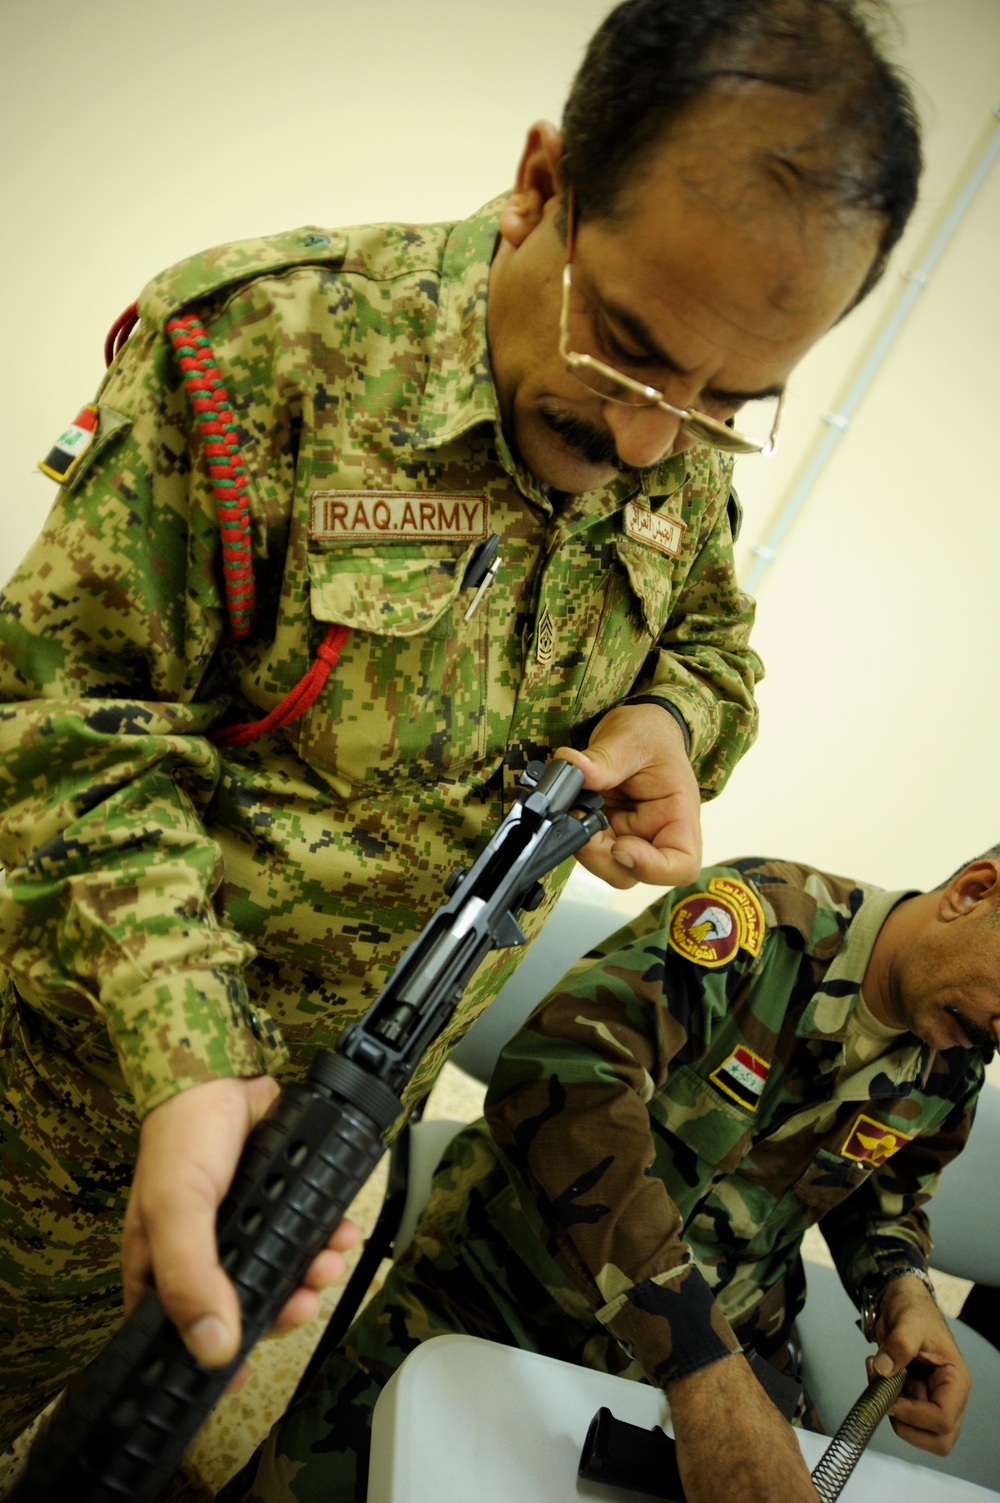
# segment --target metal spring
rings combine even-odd
[[[812,1473],[812,1482],[823,1503],[833,1503],[842,1490],[878,1425],[901,1392],[907,1377],[906,1368],[889,1377],[876,1377],[867,1387],[852,1407]]]

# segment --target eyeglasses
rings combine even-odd
[[[669,403],[661,391],[637,381],[593,356],[572,351],[569,347],[569,316],[571,289],[571,264],[574,245],[575,214],[571,190],[567,212],[567,254],[562,276],[562,299],[559,339],[559,354],[573,376],[586,388],[604,399],[635,407],[657,407],[680,420],[680,428],[684,433],[730,453],[772,455],[775,451],[784,402],[784,392],[779,396],[769,437],[765,440],[754,439],[711,417],[694,409],[681,409]]]

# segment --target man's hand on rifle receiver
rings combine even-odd
[[[235,1290],[218,1263],[215,1231],[216,1213],[229,1188],[241,1152],[251,1130],[278,1096],[279,1088],[271,1077],[221,1079],[190,1087],[153,1109],[142,1123],[139,1152],[124,1227],[122,1258],[125,1310],[130,1313],[149,1284],[154,1283],[161,1302],[191,1354],[207,1367],[222,1367],[236,1356],[240,1338],[240,1313]],[[276,1334],[307,1322],[317,1313],[320,1290],[344,1277],[343,1253],[357,1241],[357,1227],[343,1220],[310,1266],[301,1284],[277,1316],[269,1334]],[[243,1369],[230,1387],[241,1386]]]
[[[621,705],[604,716],[597,725],[585,752],[562,746],[553,755],[577,766],[584,774],[586,788],[603,793],[610,826],[593,837],[576,856],[581,865],[616,888],[629,888],[640,882],[664,886],[678,885],[695,880],[701,868],[702,846],[699,787],[686,751],[683,732],[670,713],[655,704]]]

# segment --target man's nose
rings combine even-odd
[[[680,419],[658,407],[633,407],[613,402],[604,402],[602,416],[613,437],[618,456],[622,463],[637,469],[648,468],[672,453],[687,447],[691,440],[680,430]]]

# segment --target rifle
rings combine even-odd
[[[536,908],[544,896],[540,879],[607,825],[600,795],[582,791],[583,775],[568,762],[529,763],[516,802],[469,870],[456,870],[445,885],[448,901],[436,910],[364,1016],[339,1037],[334,1052],[319,1053],[305,1081],[289,1086],[249,1136],[216,1223],[220,1263],[237,1289],[242,1326],[239,1354],[225,1368],[206,1368],[190,1355],[151,1288],[90,1364],[73,1378],[34,1445],[9,1503],[157,1503],[191,1442],[245,1357],[276,1316],[380,1159],[386,1132],[403,1111],[401,1093],[427,1048],[449,1020],[475,970],[489,951],[527,942],[515,915]]]

